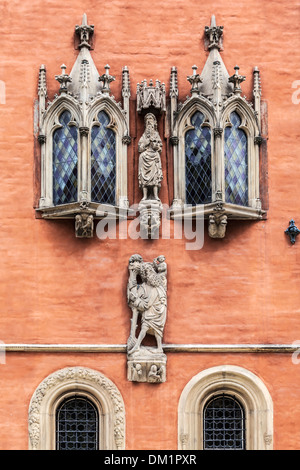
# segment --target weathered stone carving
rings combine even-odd
[[[142,80],[141,84],[137,83],[137,111],[140,113],[142,110],[151,108],[152,107],[162,112],[166,112],[166,97],[165,84],[161,82],[157,79],[154,85],[151,79],[148,86],[146,80]]]
[[[220,213],[222,214],[210,214],[209,217],[208,233],[211,238],[223,238],[225,237],[227,222],[227,215]]]
[[[140,219],[140,227],[142,238],[157,238],[160,225],[160,218],[162,207],[158,194],[163,177],[161,161],[162,142],[157,129],[157,121],[155,116],[151,113],[147,113],[145,117],[145,130],[139,141],[138,147],[139,155],[139,163],[138,176],[139,186],[143,193],[143,197],[139,205]]]
[[[82,213],[76,215],[75,218],[75,233],[77,238],[92,238],[93,236],[93,226],[94,228],[93,219],[93,215],[91,214],[82,212]]]
[[[160,383],[166,381],[166,356],[163,351],[162,345],[162,341],[167,312],[167,266],[164,255],[160,255],[151,262],[144,262],[140,255],[136,254],[129,259],[129,278],[127,288],[127,298],[128,304],[132,311],[130,335],[127,342],[128,376],[128,380],[132,381]],[[142,345],[147,334],[155,336],[156,346],[148,346]],[[137,337],[136,333],[139,326],[141,328]]]

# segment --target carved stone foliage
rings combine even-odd
[[[164,256],[160,255],[151,262],[144,262],[140,255],[136,254],[131,256],[128,268],[129,272],[129,276],[127,288],[127,301],[132,313],[130,334],[127,343],[128,380],[142,382],[160,383],[166,381],[166,356],[163,351],[162,342],[167,313],[167,264]],[[156,345],[150,346],[142,344],[148,335],[154,336]],[[137,336],[138,327],[139,331]]]
[[[76,215],[75,218],[75,233],[77,238],[92,238],[93,236],[93,229],[94,225],[93,220],[93,215],[88,213],[83,212],[81,213]]]
[[[62,393],[69,393],[73,391],[80,392],[81,388],[85,390],[91,390],[95,397],[100,401],[103,408],[102,412],[107,416],[108,422],[105,428],[106,437],[103,441],[103,446],[108,449],[125,449],[125,410],[122,397],[116,386],[109,379],[99,372],[91,369],[80,367],[70,367],[55,372],[44,379],[35,391],[30,403],[28,417],[28,429],[29,433],[30,449],[35,450],[49,450],[53,449],[53,438],[51,441],[51,431],[55,431],[55,423],[50,421],[54,419],[55,413],[54,404]]]
[[[160,225],[160,218],[162,207],[161,202],[158,195],[163,177],[161,161],[162,142],[157,129],[157,120],[153,113],[147,113],[144,120],[145,124],[145,130],[138,143],[139,159],[139,165],[138,176],[139,186],[143,193],[143,197],[139,205],[141,234],[143,238],[157,238]]]

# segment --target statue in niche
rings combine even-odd
[[[162,141],[157,130],[157,120],[153,113],[147,113],[145,117],[145,130],[138,143],[139,161],[138,177],[139,185],[143,192],[143,196],[142,201],[148,200],[150,199],[159,200],[158,193],[161,186],[161,182],[163,178],[161,162]]]
[[[131,326],[130,334],[127,344],[127,352],[129,371],[129,380],[136,381],[145,381],[157,383],[165,381],[165,371],[166,357],[163,351],[162,344],[163,335],[167,312],[167,266],[164,255],[160,255],[151,262],[144,262],[142,257],[137,254],[132,256],[129,261],[129,278],[127,288],[127,296],[128,304],[132,311]],[[156,346],[145,346],[142,344],[147,334],[155,337]],[[139,364],[140,374],[137,378],[136,364]],[[137,337],[136,333],[138,326],[140,326],[140,330]]]

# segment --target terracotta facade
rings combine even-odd
[[[299,238],[293,246],[285,232],[292,218],[300,225],[298,145],[300,110],[296,97],[300,58],[298,26],[299,6],[297,2],[222,1],[204,3],[176,0],[169,2],[124,1],[112,0],[108,8],[100,9],[94,1],[48,2],[26,0],[22,2],[3,2],[0,8],[2,18],[0,78],[5,84],[5,102],[0,103],[1,187],[1,293],[0,340],[6,345],[47,344],[126,345],[130,327],[130,312],[126,300],[129,258],[135,252],[150,260],[163,253],[168,263],[168,310],[163,343],[181,345],[291,345],[300,339],[299,294]],[[183,102],[191,90],[186,78],[195,63],[201,71],[208,55],[204,48],[204,28],[214,13],[218,24],[225,26],[222,59],[231,72],[237,61],[241,71],[248,78],[242,85],[243,93],[251,99],[253,65],[258,65],[260,72],[267,144],[261,147],[261,196],[267,215],[262,221],[230,221],[224,239],[210,239],[205,221],[203,248],[196,251],[187,250],[185,239],[134,240],[128,239],[75,239],[73,220],[43,220],[35,211],[40,195],[40,148],[37,138],[37,90],[39,66],[44,63],[47,69],[48,96],[51,100],[58,89],[55,78],[64,62],[69,72],[79,52],[74,47],[74,26],[79,23],[84,12],[95,27],[92,55],[99,72],[108,62],[116,79],[111,85],[112,94],[120,102],[122,66],[130,69],[131,92],[130,105],[130,133],[132,140],[128,148],[128,197],[131,204],[140,202],[141,194],[137,181],[138,165],[137,144],[144,130],[143,119],[136,112],[136,84],[145,78],[164,82],[168,93],[171,66],[176,66],[178,71],[179,100]],[[28,409],[31,398],[38,385],[50,374],[65,367],[80,366],[97,370],[114,382],[123,397],[126,414],[126,449],[178,449],[178,403],[184,386],[199,372],[210,367],[225,365],[240,366],[257,375],[265,384],[273,400],[273,449],[298,449],[300,365],[292,357],[292,352],[167,352],[167,381],[161,384],[135,383],[127,381],[126,352],[15,352],[8,349],[0,369],[1,450],[28,449]],[[163,144],[161,158],[164,177],[160,192],[161,202],[170,206],[173,199],[173,169],[172,152],[166,120],[161,115],[158,125]]]

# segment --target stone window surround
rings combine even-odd
[[[246,450],[272,450],[273,446],[273,406],[271,397],[265,385],[260,378],[251,372],[241,367],[230,365],[221,365],[204,370],[192,378],[185,387],[180,397],[178,409],[178,450],[203,450],[203,410],[205,405],[215,394],[224,393],[233,395],[238,399],[245,410],[246,422]]]
[[[98,371],[82,367],[72,367],[59,370],[50,375],[42,381],[35,391],[31,399],[28,416],[29,436],[29,450],[55,450],[55,444],[56,440],[55,431],[55,424],[56,411],[62,401],[69,397],[75,396],[84,396],[91,400],[97,408],[99,416],[99,449],[106,450],[121,450],[125,448],[125,411],[123,399],[117,387],[106,377]]]

